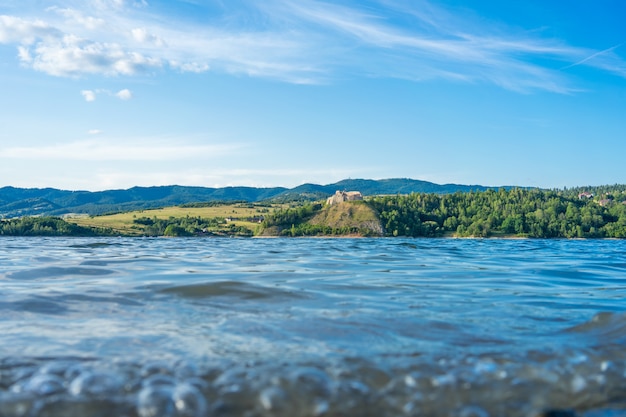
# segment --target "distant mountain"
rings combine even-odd
[[[445,194],[459,191],[463,192],[483,190],[494,188],[475,185],[462,185],[452,184],[440,185],[425,181],[409,179],[386,179],[382,180],[349,179],[327,185],[305,184],[290,189],[282,187],[265,188],[247,187],[231,187],[217,188],[178,186],[135,187],[125,190],[112,190],[96,192],[82,191],[68,191],[50,188],[38,189],[27,189],[11,187],[0,188],[0,218],[7,218],[37,215],[61,215],[69,213],[82,213],[94,215],[115,212],[154,208],[191,203],[218,201],[237,201],[256,202],[272,200],[279,201],[316,200],[326,198],[338,190],[359,191],[364,195],[397,194],[406,194],[414,192],[435,193]]]

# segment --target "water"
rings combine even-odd
[[[610,417],[626,415],[626,241],[398,239],[281,239],[1,238],[0,247],[0,416],[127,417],[184,416],[330,416],[444,416],[473,417],[502,416],[563,416]]]

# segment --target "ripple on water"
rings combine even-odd
[[[172,294],[180,297],[194,299],[229,298],[270,302],[287,301],[293,301],[305,298],[304,296],[293,291],[285,290],[274,287],[266,287],[249,283],[236,281],[218,281],[214,282],[206,282],[187,285],[174,286],[161,289],[160,292],[166,294]]]
[[[0,329],[0,415],[4,417],[67,416],[148,416],[309,417],[313,416],[438,417],[608,417],[626,415],[626,317],[623,312],[625,245],[621,242],[442,240],[407,239],[277,240],[197,239],[123,240],[32,240],[22,246],[17,239],[0,242],[3,272]]]
[[[45,297],[31,297],[21,300],[8,302],[0,301],[0,311],[5,309],[8,313],[15,312],[27,312],[40,314],[57,315],[64,315],[71,311],[69,307],[63,303],[56,300]]]
[[[16,280],[40,280],[64,278],[80,276],[87,277],[93,277],[110,275],[115,273],[114,270],[99,268],[73,267],[69,267],[47,266],[49,267],[34,268],[6,273],[6,278]]]

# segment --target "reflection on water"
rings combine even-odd
[[[396,239],[66,239],[4,238],[0,240],[0,416],[464,416],[565,416],[610,417],[626,414],[626,315],[623,308],[626,291],[626,241]]]

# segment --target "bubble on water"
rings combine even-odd
[[[176,384],[176,380],[172,376],[161,374],[155,374],[147,378],[142,381],[142,387],[157,387],[161,386],[166,387],[172,387]]]
[[[68,369],[73,364],[66,362],[53,361],[46,364],[41,367],[38,372],[44,374],[54,374],[58,376],[64,376]]]
[[[157,387],[146,387],[141,390],[137,398],[137,412],[140,417],[176,417],[176,406],[173,397],[173,393],[170,387],[159,386]]]
[[[327,397],[331,391],[331,381],[326,373],[316,368],[299,368],[291,374],[291,383],[298,387],[303,392],[319,397]]]
[[[193,385],[187,383],[183,383],[176,386],[172,395],[176,410],[176,417],[202,417],[206,414],[207,408],[207,403],[201,392]]]
[[[285,407],[285,403],[287,402],[287,396],[285,392],[282,388],[275,386],[271,386],[262,390],[259,395],[259,400],[263,409],[272,412],[279,414],[281,410]]]
[[[97,372],[85,371],[80,374],[71,382],[69,390],[70,393],[76,396],[85,395],[98,397],[112,395],[118,393],[122,390],[123,383],[117,375],[103,372]]]
[[[47,396],[60,393],[65,391],[64,381],[58,376],[51,374],[35,374],[30,378],[13,386],[12,389],[13,392],[26,392],[34,394],[38,396]]]
[[[206,415],[208,409],[207,402],[200,390],[193,385],[186,382],[176,383],[172,378],[165,375],[154,375],[143,382],[143,387],[137,397],[137,411],[140,417],[202,417]]]

